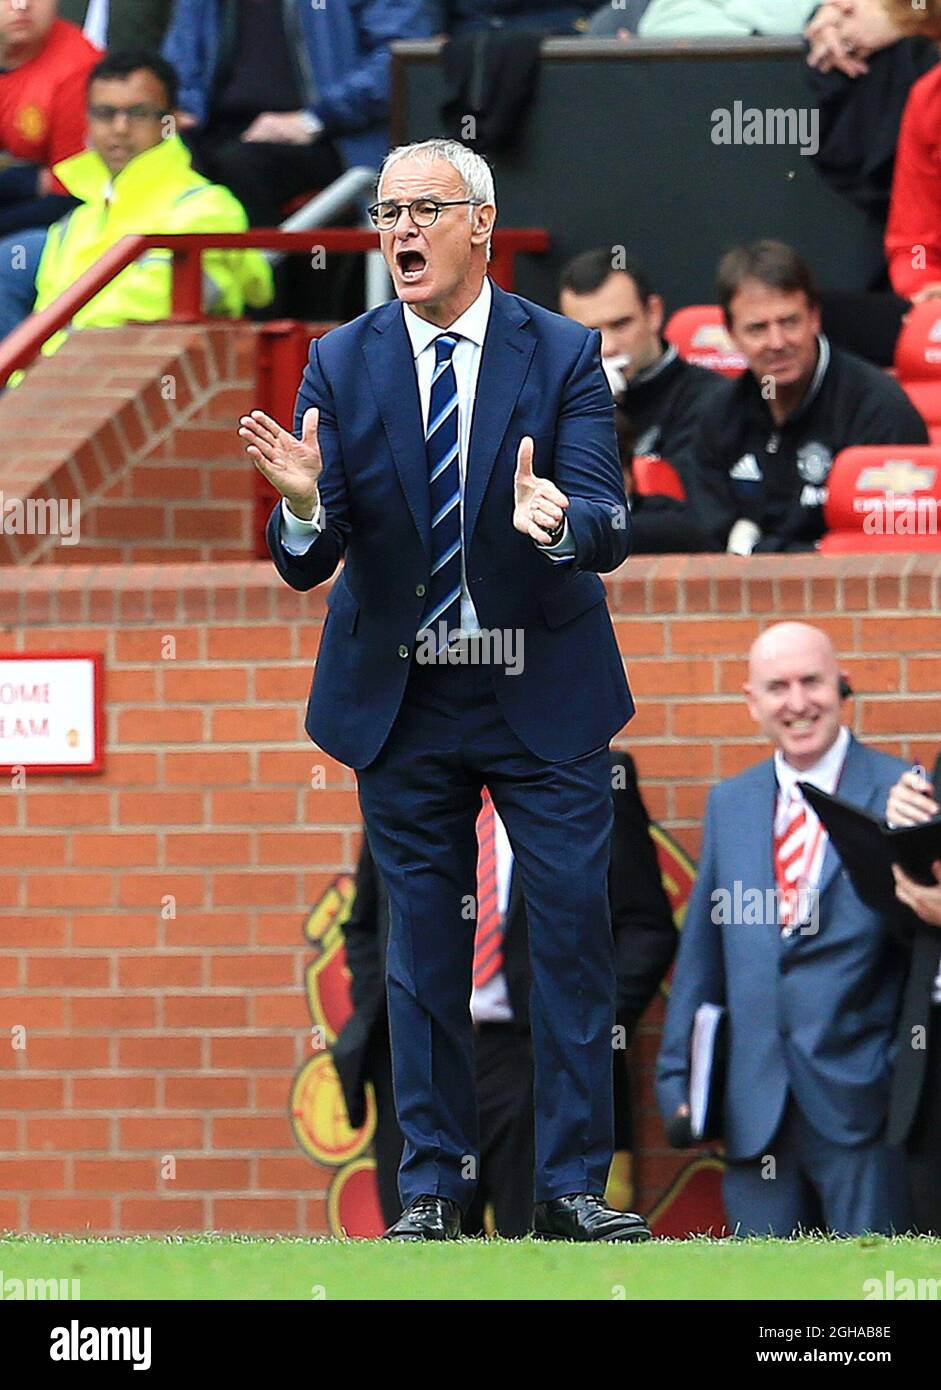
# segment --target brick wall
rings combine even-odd
[[[324,1230],[327,1173],[296,1147],[288,1114],[291,1081],[310,1049],[303,928],[309,909],[338,872],[354,867],[359,831],[353,775],[307,743],[302,728],[303,707],[324,614],[324,590],[296,595],[264,564],[81,566],[44,564],[7,571],[0,595],[0,650],[93,649],[106,655],[107,769],[101,778],[28,778],[25,788],[0,787],[0,1039],[25,1026],[26,1050],[0,1045],[0,1229],[131,1231],[218,1228],[312,1232]],[[650,812],[692,857],[699,853],[699,821],[710,785],[764,755],[740,698],[744,651],[762,626],[782,616],[811,617],[831,633],[858,693],[850,709],[855,730],[881,748],[930,763],[941,742],[941,558],[882,555],[871,559],[689,557],[631,561],[609,580],[610,604],[640,710],[622,742],[635,753]],[[638,1036],[639,1204],[649,1208],[678,1168],[653,1114],[649,1084],[659,1004]],[[176,1177],[161,1177],[161,1159],[176,1159]],[[311,788],[314,767],[323,768],[323,788]]]
[[[17,443],[0,458],[0,494],[6,499],[81,500],[79,544],[60,545],[55,535],[21,536],[0,530],[0,564],[130,562],[161,560],[204,562],[246,559],[252,554],[254,469],[247,462],[236,432],[238,415],[258,404],[255,392],[255,335],[250,323],[185,326],[168,324],[82,331],[52,357],[38,360],[23,383],[0,399],[0,437]]]

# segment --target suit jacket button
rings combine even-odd
[[[407,658],[409,654],[408,647],[404,645],[400,645],[398,649],[398,654],[400,658]]]
[[[416,596],[420,597],[424,597],[426,593],[426,587],[423,583],[416,586],[415,592]]]

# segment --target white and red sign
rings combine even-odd
[[[102,656],[98,653],[0,653],[0,772],[11,772],[23,768],[32,773],[63,774],[99,773],[103,770]]]

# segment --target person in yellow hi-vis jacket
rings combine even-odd
[[[19,234],[0,246],[0,337],[30,313],[48,306],[125,234],[236,232],[248,229],[245,211],[230,191],[193,171],[190,154],[175,130],[176,76],[171,66],[158,56],[129,52],[107,56],[90,74],[88,92],[88,149],[57,164],[56,175],[80,204],[46,231]],[[163,249],[148,250],[78,311],[67,329],[53,335],[43,346],[44,354],[55,352],[72,330],[165,319],[171,311],[171,251]],[[268,260],[257,250],[213,251],[203,255],[204,305],[210,313],[238,318],[247,306],[261,307],[273,298],[273,278]]]

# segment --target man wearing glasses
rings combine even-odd
[[[91,71],[88,88],[88,149],[56,165],[56,175],[81,205],[47,231],[21,234],[0,245],[0,338],[30,313],[50,304],[124,235],[136,233],[234,232],[247,230],[246,213],[230,191],[207,180],[193,171],[189,153],[175,131],[176,77],[173,68],[156,54],[132,52],[109,55]],[[171,308],[170,251],[149,250],[75,314],[71,328],[109,327],[132,321],[152,321],[167,318]],[[240,316],[246,304],[260,307],[273,297],[271,268],[259,251],[208,252],[203,259],[207,307],[221,315]],[[42,349],[53,353],[66,337],[65,332],[54,335]],[[13,242],[26,252],[14,256]]]
[[[470,1000],[476,920],[493,908],[477,881],[476,823],[485,786],[507,831],[525,895],[530,934],[536,1127],[535,1233],[549,1239],[634,1240],[650,1236],[642,1218],[608,1208],[602,1195],[612,1150],[611,1056],[615,982],[607,878],[612,805],[609,741],[634,711],[598,573],[618,568],[629,552],[630,524],[618,461],[611,397],[601,367],[599,334],[500,290],[486,275],[496,209],[491,170],[476,153],[452,141],[432,140],[394,150],[384,162],[373,217],[398,298],[313,342],[298,397],[294,436],[259,410],[242,419],[240,432],[252,460],[283,495],[269,522],[268,541],[277,570],[292,587],[305,592],[345,568],[331,587],[306,728],[319,747],[356,770],[367,836],[390,899],[387,993],[397,1113],[405,1144],[399,1179],[404,1212],[386,1235],[405,1240],[456,1238],[476,1187],[479,1155]]]

